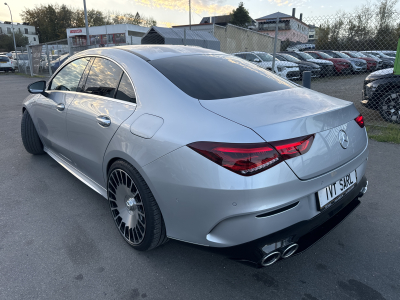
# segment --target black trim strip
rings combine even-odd
[[[277,214],[283,212],[292,208],[293,208],[298,205],[299,202],[300,201],[296,202],[287,206],[280,208],[276,210],[271,211],[263,214],[257,215],[256,218],[262,218]]]
[[[140,58],[141,58],[147,62],[151,61],[150,59],[134,51],[128,50],[129,49],[115,48],[117,49],[125,51],[133,54],[139,57]]]

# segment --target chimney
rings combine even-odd
[[[293,8],[292,11],[292,17],[295,17],[296,8]]]
[[[300,15],[300,21],[302,21],[303,14],[301,12]]]

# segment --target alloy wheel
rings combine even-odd
[[[133,245],[137,245],[141,243],[145,237],[146,225],[146,220],[145,209],[138,189],[130,176],[122,169],[113,170],[108,179],[108,196],[111,212],[118,229],[127,242]]]
[[[399,123],[400,119],[400,98],[399,93],[392,93],[388,95],[387,95],[383,101],[381,107],[382,113],[386,120]]]

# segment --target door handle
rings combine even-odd
[[[63,111],[65,109],[65,105],[63,103],[59,103],[58,105],[57,103],[56,109],[59,111]]]
[[[103,127],[109,127],[111,125],[111,121],[109,117],[107,116],[99,116],[95,119],[99,122],[97,123]]]

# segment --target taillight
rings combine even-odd
[[[187,146],[217,164],[231,171],[244,176],[251,176],[266,170],[274,166],[287,159],[301,155],[305,153],[310,149],[314,136],[315,135],[271,143],[256,143],[242,144],[228,143],[206,142],[198,142],[192,143]]]
[[[355,117],[355,122],[362,128],[364,128],[364,119],[362,115],[360,114],[356,119]]]

